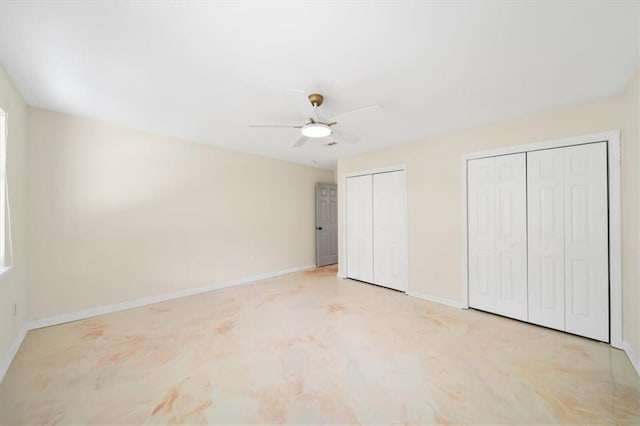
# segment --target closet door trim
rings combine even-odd
[[[609,226],[609,274],[610,296],[610,344],[617,348],[623,349],[622,327],[621,234],[621,195],[620,182],[621,176],[620,165],[621,161],[620,152],[620,130],[613,130],[605,132],[597,133],[535,143],[464,154],[461,157],[461,203],[462,209],[461,220],[463,257],[461,255],[461,291],[463,296],[462,307],[469,308],[468,270],[467,183],[467,161],[475,159],[532,151],[602,142],[607,142],[608,190]]]

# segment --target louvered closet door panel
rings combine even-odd
[[[347,277],[369,282],[373,282],[373,246],[372,213],[372,175],[359,176],[347,178],[346,198],[347,226]]]
[[[497,307],[496,261],[495,256],[496,242],[495,233],[496,235],[495,164],[495,158],[486,158],[482,159],[470,160],[467,163],[468,195],[468,245],[469,303],[470,307],[476,308],[496,313]]]
[[[565,294],[565,329],[569,332],[603,341],[609,341],[609,292],[608,269],[607,165],[606,142],[563,148],[564,157],[564,184]]]
[[[393,172],[381,173],[373,175],[373,239],[374,277],[373,283],[398,290],[407,291],[407,253],[406,230],[406,180],[404,171],[395,171]]]
[[[564,222],[563,206],[564,202],[563,179],[563,155],[561,149],[527,152],[527,201],[528,223],[528,314],[529,322],[557,329],[564,330]]]
[[[497,313],[502,315],[521,320],[527,320],[527,245],[526,204],[526,161],[524,152],[517,154],[500,156],[495,158],[495,189],[496,235],[495,239],[496,255],[496,281]]]

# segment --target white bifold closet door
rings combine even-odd
[[[373,283],[398,290],[407,291],[407,268],[406,213],[405,209],[406,203],[405,171],[395,171],[392,172],[373,174],[373,252],[374,274]]]
[[[347,265],[348,277],[367,282],[373,282],[373,178],[372,174],[347,178],[346,193],[347,227]]]
[[[607,144],[603,142],[527,153],[528,169],[529,296],[528,301],[529,321],[535,323],[603,341],[609,341],[608,225],[607,176]]]
[[[550,149],[528,153],[527,161],[528,187],[528,300],[529,322],[557,329],[564,330],[565,303],[564,294],[564,194],[563,179],[564,169],[562,149]]]
[[[468,196],[469,306],[521,320],[527,320],[526,190],[526,161],[524,153],[519,153],[468,161]]]
[[[407,291],[407,238],[406,183],[405,170],[371,174],[347,178],[346,193],[347,239],[347,277],[403,291]]]

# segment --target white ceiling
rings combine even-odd
[[[635,2],[580,3],[576,2],[430,2],[241,2],[16,2],[1,0],[0,5],[0,61],[30,105],[96,119],[190,140],[300,163],[333,169],[337,158],[428,137],[466,127],[621,93],[637,71],[639,3]],[[371,104],[381,104],[382,112],[364,121],[353,116],[336,127],[361,136],[360,144],[326,147],[327,140],[313,140],[300,149],[291,147],[300,134],[296,129],[248,129],[248,123],[302,123],[311,109],[303,96],[286,91],[290,88],[318,91],[326,96],[321,111],[328,117]]]

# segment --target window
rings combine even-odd
[[[0,274],[9,268],[10,259],[7,255],[7,247],[10,253],[10,239],[8,235],[9,231],[8,224],[8,205],[7,182],[6,166],[7,142],[7,126],[6,113],[0,108]]]

